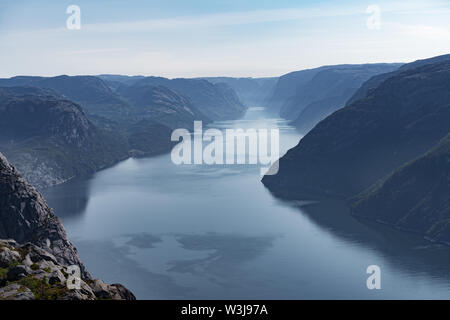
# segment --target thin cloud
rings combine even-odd
[[[365,12],[357,9],[343,9],[325,10],[317,8],[311,8],[309,9],[285,9],[249,11],[199,15],[195,16],[182,17],[126,22],[119,22],[95,24],[90,24],[82,27],[90,31],[148,31],[164,29],[173,29],[191,27],[222,26],[227,26],[248,24],[274,22],[311,18],[326,17],[333,17],[360,14]]]
[[[357,15],[366,16],[366,5],[355,5],[344,7],[334,7],[326,5],[307,8],[294,8],[263,10],[245,11],[232,12],[213,14],[206,14],[193,16],[146,20],[90,24],[83,27],[90,31],[108,32],[125,31],[149,31],[167,29],[190,28],[216,26],[229,26],[262,23],[278,22],[305,19],[322,18],[334,18]],[[430,11],[436,12],[438,6],[441,14],[445,9],[449,10],[449,4],[445,2],[436,2],[430,1],[429,3],[413,2],[406,3],[402,1],[385,4],[380,4],[381,8],[384,13],[414,14]]]

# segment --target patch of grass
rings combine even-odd
[[[56,300],[60,299],[66,295],[68,291],[67,287],[63,285],[59,284],[51,285],[47,283],[46,279],[39,279],[31,276],[27,276],[16,282],[25,286],[31,290],[37,300]]]
[[[16,291],[21,292],[25,292],[26,291],[26,287],[25,286],[22,286]]]
[[[44,271],[48,273],[52,272],[50,271],[52,270],[48,267],[42,269],[44,270]]]
[[[29,267],[33,270],[38,270],[39,269],[39,265],[35,263],[34,263]]]
[[[0,279],[5,279],[6,277],[6,273],[7,275],[8,269],[6,268],[0,268]]]
[[[63,269],[61,269],[61,272],[67,280],[68,277],[70,275]]]

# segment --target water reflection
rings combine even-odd
[[[88,177],[81,179],[77,179],[65,184],[45,189],[42,192],[46,200],[58,216],[66,218],[75,218],[85,213],[90,199],[90,194],[92,177]]]
[[[434,278],[438,278],[444,282],[450,288],[449,266],[450,264],[450,247],[446,245],[431,243],[419,235],[403,231],[362,218],[352,216],[348,207],[343,201],[337,200],[326,200],[311,202],[301,202],[284,200],[280,200],[290,206],[295,207],[299,210],[299,214],[306,214],[310,220],[328,232],[330,232],[348,242],[365,246],[369,250],[376,250],[383,256],[387,258],[387,262],[394,268],[412,275],[428,275]]]

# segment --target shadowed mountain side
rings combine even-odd
[[[88,174],[111,165],[128,156],[127,144],[121,136],[96,128],[86,117],[80,106],[48,91],[35,88],[0,88],[0,148],[20,170],[27,180],[41,188],[50,185],[61,183],[75,176]]]
[[[306,196],[330,196],[347,197],[360,192],[402,164],[424,153],[448,133],[450,122],[450,61],[423,66],[401,73],[385,81],[367,97],[337,111],[322,121],[303,138],[296,147],[288,151],[286,155],[279,160],[280,169],[277,175],[263,177],[263,183],[275,193],[291,198],[300,199]]]
[[[375,74],[389,71],[398,67],[398,64],[375,64],[373,65],[352,65],[327,69],[319,72],[315,77],[301,88],[298,89],[298,93],[285,104],[283,106],[281,110],[281,116],[291,119],[296,119],[290,123],[298,129],[304,135],[319,122],[335,111],[343,107],[346,102],[361,85],[365,81]]]
[[[320,114],[321,101],[325,104],[324,108],[329,107],[325,102],[332,103],[334,98],[336,102],[333,106],[334,110],[343,106],[345,102],[361,85],[365,81],[374,75],[391,71],[399,67],[401,64],[363,64],[359,65],[334,65],[292,72],[280,77],[271,95],[266,102],[266,107],[286,119],[295,120],[305,108],[314,103]]]
[[[159,85],[155,86],[139,82],[131,86],[122,86],[117,91],[135,107],[133,118],[139,121],[143,119],[154,121],[162,124],[173,129],[180,128],[184,128],[192,130],[194,121],[198,120],[207,123],[211,121],[193,105],[191,101],[173,90]]]
[[[450,244],[450,133],[435,147],[417,159],[402,166],[373,186],[356,197],[352,201],[353,214],[394,226],[400,229],[416,232],[431,240]]]
[[[134,157],[141,157],[157,155],[170,151],[177,142],[171,141],[171,137],[172,129],[167,126],[147,120],[142,120],[130,126],[126,129],[126,134],[128,139],[129,149],[129,154]]]

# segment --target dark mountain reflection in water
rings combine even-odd
[[[44,191],[46,199],[62,219],[71,238],[92,275],[108,282],[120,282],[128,287],[141,299],[297,299],[320,298],[326,299],[419,298],[450,298],[450,278],[447,271],[450,264],[450,247],[431,244],[413,235],[351,217],[343,204],[332,201],[316,203],[287,202],[273,197],[260,182],[259,166],[174,166],[168,154],[147,159],[129,159],[88,179],[75,181]],[[300,136],[283,121],[267,117],[260,108],[251,108],[243,120],[214,123],[215,128],[256,128],[279,127],[282,153],[297,143]],[[366,285],[366,267],[373,264],[380,265],[382,273],[382,290],[367,290]]]

